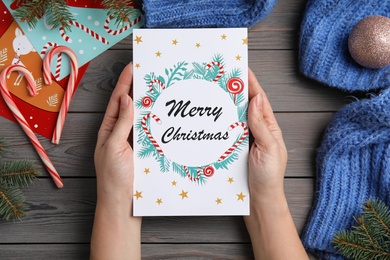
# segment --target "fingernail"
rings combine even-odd
[[[255,99],[256,103],[256,107],[261,110],[262,108],[262,94],[260,93],[259,92],[256,96],[256,101]]]

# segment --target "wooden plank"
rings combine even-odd
[[[46,138],[40,137],[40,140],[61,176],[76,177],[95,176],[93,157],[97,135],[103,116],[101,113],[73,113],[68,116],[59,145],[53,145]],[[288,165],[286,176],[291,177],[310,177],[314,176],[315,149],[319,146],[322,134],[333,113],[277,113],[276,116],[284,135],[285,142],[288,149],[289,157]],[[3,154],[5,159],[26,159],[33,160],[39,165],[41,165],[40,159],[26,136],[18,125],[0,117],[1,133],[10,143],[12,152]],[[43,176],[48,176],[42,165]]]
[[[33,186],[23,189],[30,209],[28,217],[23,217],[23,221],[17,223],[1,221],[0,226],[1,233],[0,244],[43,243],[86,243],[90,241],[96,198],[96,184],[93,178],[67,178],[63,189],[59,190],[55,188],[50,179],[45,178],[35,182]],[[249,243],[249,238],[242,217],[144,217],[143,221],[142,234],[142,242],[147,243],[241,243]],[[312,203],[314,179],[285,179],[285,186],[286,193],[292,214],[298,230],[301,231],[310,209]]]
[[[244,260],[253,259],[252,247],[251,244],[246,243],[244,244],[142,244],[141,248],[142,254],[142,259],[146,260],[163,259],[169,259],[173,260],[178,259],[225,259]],[[1,256],[3,260],[25,260],[29,259],[40,260],[54,259],[59,260],[66,260],[70,259],[75,260],[84,260],[89,258],[90,250],[90,244],[48,244],[44,245],[40,244],[24,244],[22,245],[0,245]],[[310,259],[317,259],[315,256],[310,255]]]
[[[297,66],[298,63],[296,51],[283,50],[285,51],[263,50],[265,51],[253,51],[249,52],[249,65],[257,76],[260,83],[266,91],[275,112],[298,112],[335,111],[345,104],[347,94],[339,90],[329,88],[313,80],[308,79],[299,73]],[[123,68],[127,64],[132,60],[132,53],[128,50],[110,50],[102,54],[92,61],[71,103],[70,108],[70,112],[104,112],[112,91]]]

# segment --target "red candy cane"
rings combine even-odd
[[[63,182],[43,147],[36,136],[28,123],[18,108],[13,99],[7,87],[6,80],[7,77],[11,72],[16,71],[24,75],[28,82],[28,87],[29,93],[33,96],[37,94],[36,87],[34,79],[32,75],[24,66],[16,65],[11,65],[6,68],[1,72],[0,77],[0,90],[5,102],[12,112],[14,116],[30,140],[38,154],[45,166],[55,183],[58,188],[63,188]]]
[[[237,126],[241,126],[243,128],[244,132],[240,139],[232,146],[228,149],[227,149],[223,155],[222,154],[218,160],[218,162],[221,162],[233,152],[245,139],[249,134],[248,128],[244,122],[237,122],[231,125],[230,124],[229,131],[230,131],[237,127]]]
[[[164,91],[166,88],[165,84],[159,80],[158,79],[154,79],[150,81],[149,85],[149,89],[152,94],[153,92],[153,84],[157,83],[158,84],[159,84]]]
[[[71,20],[70,19],[69,24],[74,26],[82,30],[92,37],[104,44],[109,44],[109,43],[105,38],[101,36],[97,33],[80,23],[76,21]],[[67,35],[66,34],[63,27],[60,27],[60,34],[63,39],[67,42],[71,43],[72,41],[72,39]]]
[[[109,34],[113,35],[114,36],[122,33],[135,25],[139,22],[141,21],[142,17],[143,16],[139,16],[130,23],[124,27],[120,29],[116,30],[112,30],[109,28],[109,24],[112,18],[112,16],[109,16],[106,20],[104,26],[105,31]]]
[[[206,65],[206,69],[209,69],[214,66],[218,66],[219,70],[218,74],[217,75],[213,80],[213,82],[217,82],[221,77],[223,75],[224,71],[223,65],[219,62],[212,62]]]
[[[60,78],[60,72],[62,60],[62,53],[59,53],[57,59],[57,63],[56,67],[55,76],[56,80],[59,80]],[[50,47],[54,47],[58,46],[57,43],[49,42],[45,45],[44,45],[40,53],[43,58],[46,53],[48,48]]]
[[[197,173],[197,177],[195,177],[195,178],[190,175],[189,171],[187,166],[183,166],[184,169],[188,178],[192,181],[198,181],[200,178],[200,171],[198,168]]]
[[[77,57],[73,51],[69,48],[64,46],[56,46],[49,51],[46,56],[43,63],[43,73],[44,79],[46,84],[52,84],[51,74],[50,67],[50,62],[52,58],[55,54],[60,52],[65,53],[70,57],[71,65],[71,71],[65,94],[62,102],[57,120],[56,127],[53,133],[52,142],[56,144],[59,144],[60,137],[62,132],[65,121],[69,107],[70,102],[75,90],[75,86],[78,75],[78,62]]]
[[[154,138],[149,131],[149,130],[146,124],[146,120],[149,118],[153,118],[158,124],[161,124],[161,119],[157,116],[153,114],[149,113],[150,114],[145,115],[142,120],[141,122],[143,130],[159,153],[162,156],[164,156],[164,154],[162,150]]]

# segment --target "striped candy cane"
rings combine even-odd
[[[106,20],[104,24],[104,28],[107,33],[112,35],[114,36],[120,34],[137,24],[137,23],[141,21],[142,17],[143,16],[139,16],[130,23],[128,24],[124,27],[120,29],[116,30],[112,30],[109,28],[109,24],[112,19],[112,16],[109,16]]]
[[[0,77],[0,90],[5,102],[12,112],[14,116],[30,140],[38,154],[45,166],[55,183],[58,188],[63,188],[63,182],[43,147],[36,136],[28,123],[18,108],[13,99],[10,93],[7,88],[6,79],[9,74],[14,71],[24,74],[24,76],[27,80],[29,93],[33,96],[37,94],[36,87],[34,79],[32,75],[24,66],[16,65],[10,65],[1,72]]]
[[[69,24],[74,26],[82,30],[92,37],[104,44],[109,44],[109,43],[105,38],[101,36],[97,33],[80,23],[76,21],[71,20],[70,19]],[[60,27],[60,34],[63,39],[67,42],[71,43],[72,41],[72,39],[67,35],[66,34],[63,27]]]
[[[161,124],[161,119],[157,116],[153,114],[149,113],[150,114],[145,115],[142,120],[141,123],[143,129],[145,133],[148,137],[161,156],[164,156],[164,154],[162,150],[154,138],[149,131],[149,130],[147,126],[146,121],[148,118],[152,118],[159,124]]]
[[[223,75],[224,71],[223,65],[219,62],[212,62],[206,65],[206,69],[209,69],[214,66],[218,66],[219,70],[218,74],[217,75],[213,80],[213,82],[217,82],[221,77]]]
[[[150,81],[149,85],[149,89],[152,94],[154,90],[153,89],[153,84],[157,83],[158,84],[159,84],[162,89],[165,90],[166,88],[165,84],[159,80],[158,79],[154,79]]]
[[[244,132],[240,139],[232,146],[228,149],[227,149],[223,155],[222,154],[218,160],[218,162],[221,162],[233,152],[246,138],[249,134],[248,128],[244,122],[237,122],[231,125],[230,124],[229,131],[230,131],[237,127],[237,126],[241,126],[243,128]]]
[[[45,57],[43,64],[43,76],[46,84],[50,85],[52,83],[50,67],[50,62],[53,56],[57,53],[61,52],[65,53],[70,57],[71,67],[71,71],[67,87],[60,109],[56,124],[56,127],[53,133],[52,142],[56,144],[59,144],[60,137],[62,132],[67,114],[69,107],[70,102],[75,90],[75,86],[78,75],[78,62],[77,57],[73,51],[69,48],[64,46],[56,46],[49,51]]]
[[[184,169],[188,178],[192,181],[198,181],[200,178],[200,170],[198,167],[197,172],[197,177],[195,177],[195,178],[190,175],[192,174],[190,174],[187,166],[183,166]]]
[[[57,58],[57,62],[56,66],[55,75],[56,80],[60,80],[60,72],[62,60],[62,53],[59,53]],[[51,42],[49,42],[45,45],[44,45],[40,53],[40,54],[42,58],[46,55],[48,47],[54,47],[58,46],[57,43]]]

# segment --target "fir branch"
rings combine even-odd
[[[26,212],[27,208],[24,204],[25,198],[21,192],[18,188],[7,185],[5,181],[0,181],[0,215],[7,221],[11,219],[16,220],[20,220],[21,217],[26,215],[25,210]]]
[[[184,61],[182,62],[178,62],[177,65],[174,65],[174,68],[169,69],[165,69],[165,73],[168,77],[168,79],[166,87],[169,87],[172,83],[172,82],[176,80],[177,81],[181,80],[184,76],[185,71],[187,70],[186,66],[189,64]]]
[[[46,9],[46,13],[48,24],[52,25],[54,28],[58,27],[62,27],[65,31],[69,30],[70,32],[70,25],[68,21],[73,20],[73,16],[69,9],[67,5],[67,1],[65,0],[51,0],[49,1],[45,1],[49,3]]]
[[[134,9],[132,0],[102,0],[102,4],[107,11],[107,15],[115,18],[115,25],[119,26],[129,22],[130,21],[130,17],[137,14],[137,11]]]
[[[19,19],[22,22],[27,22],[30,28],[35,28],[39,18],[43,16],[48,6],[49,2],[50,1],[42,0],[34,0],[30,1],[17,1],[20,6],[14,13],[13,15],[15,19]]]
[[[17,187],[24,187],[32,183],[36,178],[39,173],[38,169],[31,161],[25,160],[17,161],[6,162],[1,166],[0,171],[0,178],[8,183],[9,185]]]
[[[335,234],[333,241],[339,253],[348,258],[359,259],[390,259],[390,250],[389,229],[390,211],[386,204],[378,200],[374,200],[372,201],[367,201],[365,206],[363,208],[364,210],[359,218],[355,219],[358,225],[352,227],[352,230],[348,231],[344,230]]]

